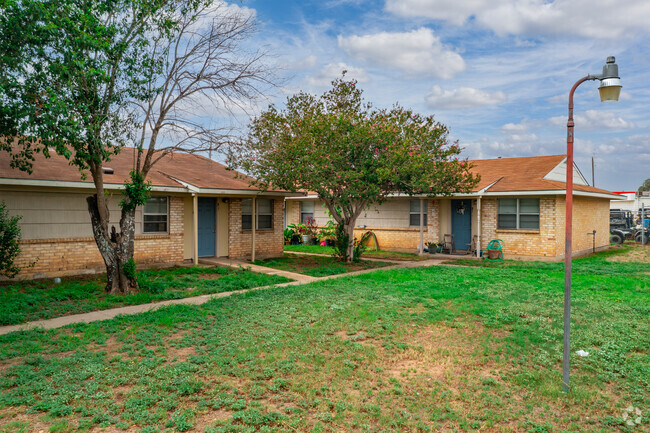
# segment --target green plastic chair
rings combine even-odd
[[[487,260],[492,261],[496,261],[503,260],[503,251],[502,251],[504,243],[501,239],[494,239],[488,243],[486,251],[483,252],[483,257]],[[498,252],[496,258],[490,258],[490,251],[494,252],[494,251]]]

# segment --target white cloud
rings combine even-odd
[[[527,118],[518,123],[508,123],[501,126],[501,132],[505,134],[521,134],[526,132],[532,129],[538,129],[542,127],[543,123],[538,120],[534,119],[529,119]]]
[[[309,55],[291,63],[288,66],[289,69],[300,70],[313,68],[316,64],[318,58],[314,55]]]
[[[466,66],[462,57],[457,53],[446,48],[434,34],[432,30],[427,28],[420,28],[410,32],[396,33],[382,32],[360,36],[338,37],[338,45],[351,55],[370,64],[399,69],[409,74],[431,76],[444,79],[452,78],[456,74],[465,70]]]
[[[307,78],[307,84],[314,86],[329,86],[334,79],[341,76],[342,70],[347,70],[346,79],[350,78],[355,79],[360,83],[368,82],[368,75],[364,69],[357,67],[350,66],[344,63],[340,62],[338,63],[331,63],[326,65],[317,73]]]
[[[492,30],[498,34],[544,34],[555,35],[572,34],[601,39],[623,37],[636,31],[645,31],[650,17],[650,3],[646,0],[620,0],[615,2],[610,0],[464,0],[386,0],[385,7],[388,12],[407,18],[427,18],[446,21],[456,25],[462,25],[472,17],[478,25]]]
[[[632,129],[636,128],[635,123],[626,121],[615,113],[610,111],[588,110],[586,112],[574,115],[574,119],[576,128],[587,129],[615,129],[617,130]],[[557,116],[549,119],[550,123],[556,126],[566,126],[567,118],[566,116]]]
[[[443,90],[439,85],[434,85],[425,100],[429,106],[433,108],[452,109],[469,108],[503,103],[507,98],[504,92],[498,91],[493,92],[484,90],[466,87],[462,87],[452,90]]]
[[[506,140],[501,142],[497,141],[493,141],[488,144],[488,148],[496,152],[499,156],[503,156],[507,157],[509,155],[520,156],[533,154],[537,146],[539,139],[535,134],[511,134]]]

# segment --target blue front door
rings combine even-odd
[[[201,257],[211,257],[215,256],[215,233],[216,225],[215,198],[198,198],[198,255]]]
[[[471,242],[471,200],[467,199],[463,200],[451,200],[451,212],[452,216],[451,218],[452,234],[454,234],[455,245],[456,249],[466,249]]]

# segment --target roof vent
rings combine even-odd
[[[114,174],[114,169],[112,168],[106,167],[102,167],[102,173],[105,174],[111,175]]]

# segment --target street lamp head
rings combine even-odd
[[[611,102],[618,101],[622,87],[620,78],[618,75],[618,67],[615,61],[615,57],[611,56],[607,58],[606,65],[603,66],[603,71],[602,75],[597,77],[600,81],[599,90],[601,102]]]

